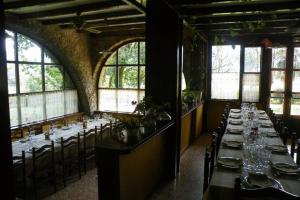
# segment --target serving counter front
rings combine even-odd
[[[174,123],[171,122],[165,125],[155,128],[149,128],[141,127],[132,131],[114,132],[108,137],[99,142],[96,147],[96,158],[98,173],[98,189],[99,199],[104,200],[141,200],[146,198],[154,189],[168,174],[168,170],[170,166],[170,146],[172,143],[172,138],[175,133]]]

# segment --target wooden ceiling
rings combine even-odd
[[[143,5],[143,1],[131,0],[4,0],[4,6],[5,12],[16,15],[21,19],[31,19],[40,21],[44,25],[57,25],[65,29],[75,29],[80,32],[85,31],[96,34],[103,33],[111,33],[123,31],[138,32],[144,31],[145,23],[145,8]]]
[[[171,5],[191,26],[200,31],[213,34],[232,35],[242,35],[265,34],[285,34],[300,35],[300,0],[167,0]]]

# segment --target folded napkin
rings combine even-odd
[[[236,134],[242,134],[243,132],[243,128],[235,128],[229,127],[231,128],[227,128],[227,132],[229,133]]]
[[[266,132],[266,136],[269,137],[279,137],[279,134],[276,132]]]
[[[63,126],[62,129],[63,130],[68,130],[72,127],[67,126]]]
[[[228,116],[230,117],[228,118],[236,119],[240,119],[241,117],[241,115],[237,114],[239,115],[234,114],[236,115],[232,114]]]
[[[259,126],[266,128],[270,128],[273,127],[273,124],[271,123],[263,123]]]
[[[267,145],[266,148],[270,150],[274,153],[286,153],[287,151],[287,150],[286,146],[280,145]]]
[[[272,161],[271,165],[272,167],[282,173],[289,174],[291,174],[300,173],[300,170],[296,164],[280,163],[282,162],[273,163]]]
[[[249,172],[248,175],[247,180],[248,184],[254,187],[263,188],[268,187],[272,187],[273,185],[272,181],[266,174],[262,173],[253,173]]]
[[[240,113],[242,111],[239,109],[231,109],[231,112],[234,113]]]
[[[260,114],[265,114],[265,111],[263,110],[258,110],[257,113]]]
[[[269,117],[267,116],[259,116],[259,120],[269,120]]]
[[[224,140],[222,144],[223,144],[224,147],[232,148],[241,149],[243,146],[243,142],[239,141],[231,140]]]
[[[227,157],[219,157],[217,161],[218,164],[224,167],[228,168],[237,169],[235,168],[240,168],[241,165],[242,167],[243,161],[241,158]]]
[[[242,125],[243,123],[243,121],[241,120],[229,120],[229,124],[234,125]]]

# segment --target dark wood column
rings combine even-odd
[[[13,172],[12,157],[12,153],[10,133],[10,128],[9,105],[8,98],[7,75],[6,61],[5,44],[5,30],[3,5],[3,1],[0,0],[0,9],[1,7],[0,14],[0,103],[0,111],[1,115],[0,126],[0,151],[1,167],[0,174],[1,190],[2,198],[9,200],[15,199],[14,195],[13,184]]]
[[[170,112],[175,123],[172,133],[168,139],[167,149],[168,153],[168,161],[169,168],[166,175],[170,178],[175,177],[179,169],[180,155],[180,141],[181,119],[181,84],[182,60],[181,56],[182,52],[182,44],[181,40],[182,36],[182,19],[180,19],[176,12],[171,9],[165,1],[149,0],[147,1],[146,34],[146,95],[152,97],[155,103],[161,104],[166,102],[170,103]]]

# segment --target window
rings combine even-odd
[[[223,46],[212,46],[212,66],[211,89],[211,99],[239,99],[239,92],[240,70],[240,45],[231,46],[233,45],[227,45]]]
[[[300,115],[300,47],[295,47],[294,50],[293,68],[292,83],[292,93],[291,106],[291,110],[290,114],[293,115]]]
[[[245,102],[259,102],[260,77],[261,65],[261,48],[259,47],[246,47],[244,50],[244,69],[242,87],[242,101]]]
[[[10,118],[11,126],[14,126],[59,116],[76,112],[78,112],[78,103],[77,92],[69,76],[64,70],[62,65],[54,58],[48,50],[28,37],[12,31],[6,30],[6,44],[7,66]]]
[[[98,104],[99,110],[104,111],[109,111],[132,112],[136,106],[131,103],[134,101],[138,102],[144,97],[145,81],[145,42],[133,42],[125,45],[121,47],[114,52],[110,56],[107,60],[101,71],[98,87]]]
[[[237,100],[241,97],[242,102],[259,102],[260,91],[261,53],[261,47],[245,47],[241,48],[240,45],[225,45],[223,46],[212,46],[212,64],[211,87],[211,99],[233,100]],[[240,66],[241,60],[241,49],[244,53],[243,67]],[[240,89],[240,81],[242,86]]]
[[[272,54],[271,75],[271,88],[270,105],[270,109],[271,107],[275,114],[283,114],[284,106],[284,100],[285,94],[284,96],[285,88],[285,82],[286,64],[286,60],[287,48],[285,47],[274,47],[276,48],[272,48]]]

